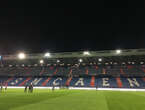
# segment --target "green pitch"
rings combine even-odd
[[[57,90],[53,92],[50,90],[39,90],[41,89],[34,90],[34,93],[25,93],[24,94],[23,89],[7,89],[9,90],[5,93],[0,93],[0,110],[145,110],[145,92],[127,92],[107,91],[96,91],[78,90]]]

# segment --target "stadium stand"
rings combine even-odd
[[[88,87],[93,88],[91,87],[106,88],[145,88],[145,67],[144,63],[145,61],[144,52],[143,55],[138,55],[138,53],[134,53],[134,49],[126,53],[128,55],[122,56],[112,56],[112,54],[109,56],[104,56],[109,54],[107,53],[100,56],[104,59],[103,60],[102,62],[98,61],[98,57],[96,56],[100,53],[96,54],[95,52],[94,56],[86,57],[82,58],[84,62],[78,62],[78,57],[82,57],[82,55],[80,56],[75,53],[75,55],[69,57],[69,55],[64,53],[64,55],[68,57],[66,59],[64,56],[60,56],[62,62],[56,63],[56,59],[54,54],[54,58],[48,59],[44,59],[45,63],[44,64],[40,64],[37,62],[40,56],[38,55],[39,57],[35,59],[24,60],[20,61],[14,57],[13,59],[12,55],[10,61],[9,58],[4,56],[2,61],[1,59],[0,74],[0,80],[3,84],[8,83],[8,86],[25,86],[26,83],[31,84],[29,83],[33,83],[35,87],[36,86],[41,86],[48,87],[52,86],[67,87],[65,86],[74,87]],[[77,53],[80,54],[80,52]],[[56,56],[58,56],[57,53]]]
[[[71,87],[96,87],[96,86],[100,88],[104,87],[107,88],[143,88],[145,87],[145,83],[144,78],[113,78],[105,77],[101,78],[95,77],[75,77],[71,79],[69,78],[63,77],[54,77],[40,78],[36,78],[29,77],[25,78],[1,78],[1,82],[2,80],[4,84],[6,81],[8,84],[8,86],[24,86],[26,82],[29,83],[33,82],[34,86],[49,86],[55,85],[53,86],[63,87],[67,85]]]

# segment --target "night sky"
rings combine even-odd
[[[49,8],[48,3],[46,2],[34,4],[28,6],[26,2],[16,3],[20,5],[13,5],[12,7],[10,2],[6,2],[4,6],[0,8],[0,54],[12,54],[18,51],[26,51],[30,53],[39,53],[48,51],[53,52],[75,51],[90,50],[99,50],[118,49],[116,48],[124,49],[145,48],[145,8],[144,3],[128,2],[124,3],[113,3],[113,5],[109,5],[110,1],[106,2],[102,2],[95,7],[86,7],[72,8],[74,7],[68,8]]]

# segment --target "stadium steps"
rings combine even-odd
[[[42,84],[42,86],[46,86],[46,85],[51,78],[50,77],[46,79]]]
[[[95,86],[95,76],[92,76],[90,86],[93,87]]]
[[[99,67],[97,66],[95,66],[95,68],[97,71]]]
[[[72,75],[72,68],[69,73],[69,75]]]
[[[106,74],[106,70],[107,69],[103,68],[103,74]]]
[[[24,69],[26,72],[26,74],[30,74],[31,72],[30,68],[26,67]]]
[[[53,74],[54,74],[55,76],[58,71],[57,67]]]
[[[122,68],[121,67],[120,72],[121,74],[125,74]]]
[[[30,80],[32,79],[30,77],[28,78],[18,85],[20,86],[24,86],[24,84]]]
[[[88,67],[86,70],[86,75],[88,75]]]
[[[72,68],[69,73],[70,74],[72,74]]]
[[[145,81],[145,77],[144,76],[143,81]]]
[[[72,77],[71,77],[69,78],[68,79],[66,82],[66,85],[69,86],[72,79]]]
[[[120,78],[116,78],[117,84],[120,89],[121,87],[122,89],[123,85],[121,81]]]
[[[40,73],[41,76],[44,72],[46,70],[44,69],[46,68],[43,68]]]
[[[142,69],[144,73],[145,71],[145,69],[143,68]]]

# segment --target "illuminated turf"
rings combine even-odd
[[[95,91],[77,90],[57,90],[53,92],[50,90],[34,90],[34,93],[25,93],[24,94],[23,89],[10,89],[6,92],[8,93],[0,93],[0,110],[145,110],[145,92],[126,92],[106,91]]]

